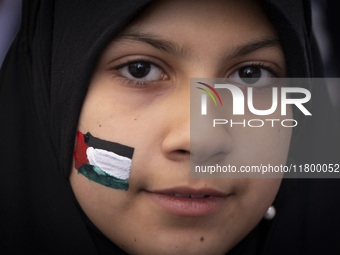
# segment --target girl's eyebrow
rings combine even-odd
[[[165,52],[171,55],[173,55],[182,58],[186,58],[188,54],[187,53],[184,48],[180,46],[176,43],[169,40],[163,39],[151,34],[145,33],[139,33],[133,32],[135,33],[122,33],[116,36],[114,40],[114,42],[122,40],[130,40],[143,42],[149,44],[155,48]]]
[[[150,45],[157,49],[180,58],[188,58],[189,52],[176,42],[165,39],[153,34],[141,32],[127,32],[119,34],[115,37],[114,42],[117,42],[123,40],[129,40],[142,42]],[[231,59],[244,56],[251,53],[261,49],[275,47],[279,48],[281,47],[280,43],[278,39],[274,37],[260,37],[255,40],[235,47],[228,50],[227,54],[222,54],[222,59]]]
[[[264,37],[253,41],[236,47],[231,49],[226,55],[225,58],[231,59],[234,58],[244,56],[261,49],[274,47],[279,48],[281,47],[279,40],[276,38]]]

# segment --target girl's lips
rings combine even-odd
[[[168,212],[178,215],[185,216],[206,216],[214,213],[224,206],[228,199],[229,195],[217,191],[212,189],[202,189],[198,190],[187,188],[176,188],[172,189],[159,191],[146,191],[147,196],[156,204],[164,209]]]

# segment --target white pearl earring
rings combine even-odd
[[[264,216],[264,219],[268,220],[272,220],[275,216],[276,214],[276,210],[274,206],[270,206],[267,210],[267,211]]]

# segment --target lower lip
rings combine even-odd
[[[146,192],[149,198],[155,203],[167,211],[173,214],[184,216],[206,216],[214,213],[224,206],[227,200],[228,196],[212,196],[204,198],[195,198],[177,197],[170,195],[165,194],[153,193]]]

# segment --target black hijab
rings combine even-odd
[[[68,181],[68,177],[71,165],[78,119],[89,81],[100,53],[110,40],[148,4],[147,0],[104,1],[86,0],[60,0],[56,1],[28,0],[23,2],[23,15],[21,28],[3,64],[0,75],[1,163],[0,193],[1,199],[1,254],[22,254],[30,252],[36,254],[126,254],[113,244],[89,221],[76,202]],[[276,219],[270,222],[263,221],[238,245],[229,254],[335,254],[340,252],[338,245],[340,224],[339,219],[340,206],[333,194],[339,194],[338,180],[300,180],[294,181],[285,179],[275,202],[278,211]],[[293,77],[317,77],[322,75],[321,63],[311,28],[310,7],[308,1],[286,0],[287,1],[262,0],[262,4],[278,32],[286,57],[289,75]],[[312,92],[319,96],[312,103],[322,120],[322,124],[306,122],[305,128],[293,139],[295,143],[289,154],[298,161],[317,156],[324,160],[339,160],[338,142],[333,129],[335,125],[329,117],[330,104],[324,86],[313,88]],[[323,136],[317,142],[312,139],[317,131]]]

